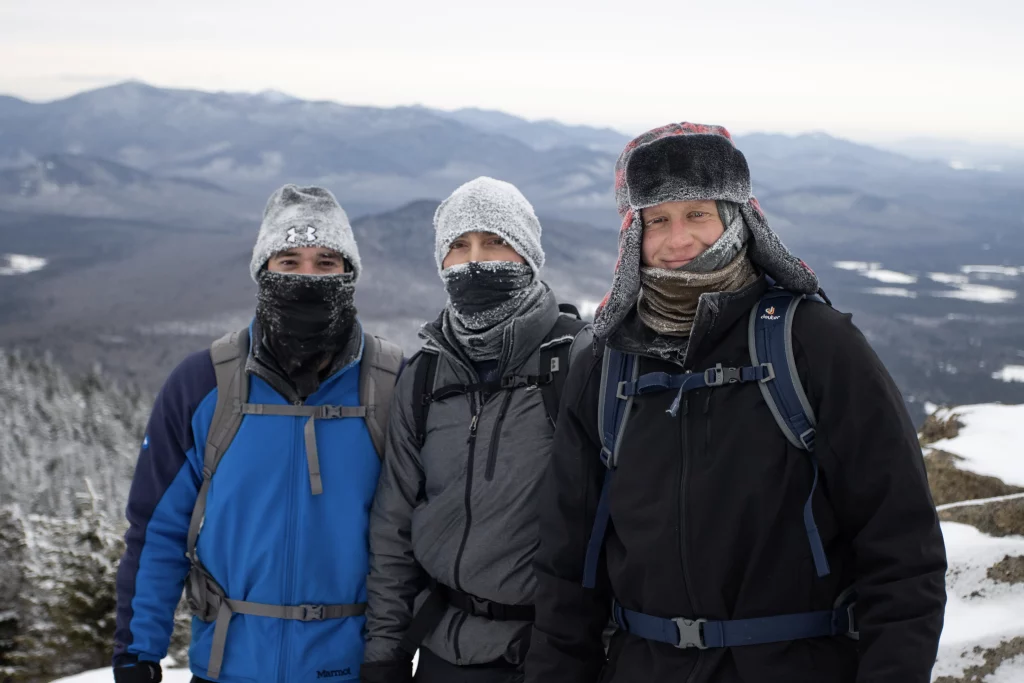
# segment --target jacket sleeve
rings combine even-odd
[[[401,374],[393,399],[384,461],[371,513],[370,528],[370,571],[367,581],[368,605],[366,618],[367,636],[364,661],[370,663],[409,659],[398,647],[412,619],[415,598],[425,586],[427,576],[414,557],[411,535],[412,514],[417,502],[422,498],[425,482],[412,407],[414,399],[416,359]]]
[[[821,305],[808,304],[804,329],[795,328],[795,339],[825,339],[828,343],[805,344],[811,400],[817,411],[817,450],[841,536],[851,540],[857,600],[856,615],[860,633],[858,683],[928,683],[942,629],[945,600],[946,555],[937,515],[930,493],[918,438],[900,393],[878,357],[848,315],[839,314]]]
[[[130,491],[126,512],[129,528],[125,536],[126,548],[117,571],[117,608],[114,657],[114,666],[123,666],[140,660],[158,662],[166,655],[173,628],[173,615],[181,597],[189,563],[185,556],[187,531],[200,484],[199,472],[195,464],[199,458],[191,424],[199,405],[211,395],[216,383],[208,351],[189,356],[173,371],[156,399],[140,452]]]
[[[596,423],[600,372],[599,361],[588,351],[573,360],[563,395],[563,400],[554,439],[552,456],[539,493],[539,548],[535,557],[536,591],[536,620],[526,666],[526,680],[532,683],[592,683],[596,681],[605,662],[602,633],[608,622],[610,599],[607,576],[602,564],[596,589],[585,589],[582,585],[584,559],[605,472],[599,456],[600,452]]]

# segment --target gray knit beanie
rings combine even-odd
[[[435,238],[435,256],[439,272],[443,270],[443,263],[453,241],[469,232],[491,232],[505,239],[526,262],[537,276],[545,261],[545,255],[541,243],[541,226],[530,203],[514,185],[487,177],[480,177],[466,183],[454,191],[438,208],[434,216]]]
[[[338,252],[346,258],[352,269],[354,284],[361,272],[361,263],[354,235],[346,213],[329,190],[319,187],[300,187],[290,184],[275,191],[268,200],[250,265],[251,276],[255,281],[259,272],[273,255],[285,250],[298,247],[324,247]]]

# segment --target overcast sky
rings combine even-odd
[[[359,0],[291,0],[269,3],[258,0],[180,0],[152,3],[135,0],[0,0],[0,92],[41,101],[132,78],[163,86],[239,91],[279,90],[301,97],[380,106],[418,104],[447,109],[469,106],[498,109],[524,116],[609,126],[631,133],[676,119],[722,124],[741,132],[756,130],[795,132],[821,130],[856,139],[881,142],[911,136],[932,136],[1024,145],[1024,0],[861,0],[843,3],[827,0],[738,0],[716,3],[675,0],[564,1],[554,0]]]

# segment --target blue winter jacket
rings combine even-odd
[[[365,603],[365,579],[368,572],[368,516],[379,473],[380,462],[363,418],[320,420],[315,425],[324,493],[312,496],[303,435],[304,417],[247,415],[212,479],[205,522],[197,544],[198,557],[231,599],[283,605]],[[173,371],[156,400],[132,484],[127,509],[127,547],[116,578],[118,594],[115,667],[140,660],[159,662],[167,653],[174,615],[190,565],[186,557],[186,533],[202,479],[204,446],[216,402],[216,382],[209,351],[192,354]],[[363,651],[364,617],[305,622],[235,614],[231,620],[219,682],[347,680],[358,680]],[[327,379],[305,404],[359,406],[360,348],[355,360]],[[214,626],[193,617],[190,661],[192,673],[206,679]],[[261,378],[250,374],[250,403],[287,404],[286,399]]]

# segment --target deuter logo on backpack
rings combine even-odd
[[[317,673],[317,679],[324,679],[344,677],[351,675],[351,668],[343,668],[345,669],[333,670],[319,670]]]
[[[764,311],[764,313],[761,317],[761,319],[774,321],[775,320],[779,320],[781,316],[774,315],[776,310],[774,306],[768,306]]]

